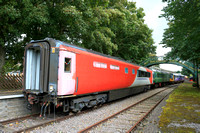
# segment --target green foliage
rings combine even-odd
[[[165,13],[161,16],[166,18],[169,22],[168,21],[169,28],[165,30],[163,37],[162,43],[166,45],[164,46],[171,47],[173,51],[168,55],[175,57],[179,57],[184,60],[188,60],[198,62],[200,61],[200,51],[199,53],[200,45],[200,35],[199,37],[200,31],[200,25],[199,27],[200,19],[200,1],[198,0],[191,0],[193,1],[187,0],[163,0],[168,2],[168,6],[163,9]]]
[[[3,0],[0,3],[0,14],[1,20],[0,27],[1,25],[0,34],[0,45],[5,53],[6,66],[12,66],[13,64],[22,63],[23,52],[25,44],[31,40],[40,40],[49,37],[64,41],[107,54],[120,57],[130,61],[138,63],[149,56],[150,53],[155,53],[155,45],[153,47],[152,30],[148,28],[146,24],[144,24],[144,13],[142,8],[137,9],[134,2],[129,2],[126,0],[89,0],[85,1],[81,0],[55,1],[29,0],[23,0],[19,2],[12,0],[7,1]],[[25,37],[20,36],[24,33]]]
[[[191,71],[187,70],[189,69],[183,68],[182,69],[181,74],[185,75],[189,77],[190,77],[191,73],[192,75]]]
[[[195,82],[193,82],[192,85],[193,87],[197,87],[197,83]]]
[[[176,73],[181,73],[181,71],[176,71]]]

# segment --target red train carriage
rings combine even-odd
[[[130,95],[141,92],[149,88],[152,83],[153,79],[152,72],[150,69],[118,59],[114,57],[102,54],[94,51],[81,48],[76,46],[52,39],[47,39],[39,41],[34,41],[28,44],[25,49],[24,72],[24,92],[25,96],[29,103],[29,105],[40,104],[42,105],[42,109],[46,110],[47,106],[53,103],[57,107],[62,107],[64,112],[66,112],[70,110],[74,111],[78,111],[85,107],[90,107]]]

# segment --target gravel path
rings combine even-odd
[[[35,133],[56,132],[61,132],[76,133],[82,129],[83,129],[105,118],[121,110],[126,107],[130,106],[132,104],[137,102],[141,99],[146,97],[159,91],[165,89],[165,87],[163,88],[156,89],[146,92],[147,93],[143,93],[124,99],[123,99],[120,101],[114,102],[108,106],[103,106],[89,113],[82,114],[66,120],[59,123],[53,123],[53,124],[40,129],[37,129],[31,132]],[[156,115],[155,118],[158,118]],[[154,114],[159,114],[157,113],[156,113]],[[161,106],[162,108],[162,105]]]
[[[139,104],[136,105],[132,107],[125,111],[123,111],[115,116],[93,128],[90,130],[88,131],[91,133],[106,133],[110,132],[111,133],[115,133],[119,132],[119,133],[123,132],[127,132],[132,126],[136,124],[138,120],[139,120],[159,101],[170,92],[174,89],[168,89],[164,91],[148,99],[147,99]]]

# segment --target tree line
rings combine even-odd
[[[168,54],[168,57],[173,58],[179,58],[179,59],[192,62],[195,66],[196,69],[199,68],[200,58],[200,6],[200,0],[163,0],[163,2],[167,2],[167,6],[163,9],[164,13],[161,17],[165,17],[168,22],[168,24],[169,28],[166,29],[163,36],[162,43],[163,44],[167,47],[171,47],[172,51]],[[185,69],[182,70],[186,71]]]
[[[127,0],[52,0],[54,1],[46,0],[0,0],[0,28],[0,71],[6,72],[15,69],[22,70],[22,65],[19,69],[16,64],[18,63],[22,64],[23,61],[24,49],[25,44],[31,40],[39,40],[47,37],[56,39],[70,43],[100,52],[125,59],[135,63],[139,63],[146,58],[152,53],[155,53],[156,46],[153,46],[152,31],[144,22],[144,17],[145,15],[142,8],[137,8],[135,2],[130,2]]]

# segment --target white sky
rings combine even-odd
[[[164,45],[159,45],[159,44],[162,40],[162,38],[164,31],[168,26],[167,25],[167,20],[166,22],[165,18],[159,18],[159,17],[163,12],[161,11],[164,6],[166,6],[166,3],[163,3],[162,0],[128,0],[131,1],[136,2],[136,4],[137,8],[141,7],[144,9],[145,15],[144,20],[145,18],[145,22],[151,30],[152,28],[153,30],[153,37],[155,44],[153,45],[157,46],[156,53],[157,56],[163,56],[168,52],[172,49],[170,48],[165,48],[161,47]],[[166,70],[175,71],[181,71],[182,67],[180,66],[169,64],[160,64],[160,67]]]

